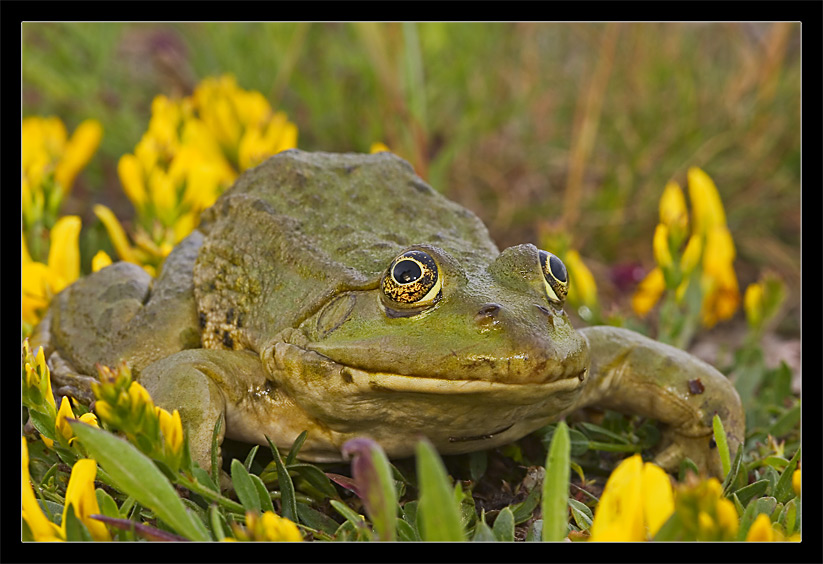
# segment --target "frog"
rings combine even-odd
[[[179,411],[186,429],[193,461],[208,469],[215,429],[219,446],[225,438],[287,449],[305,432],[298,459],[318,463],[344,461],[343,444],[356,437],[370,437],[391,459],[412,456],[418,440],[427,439],[443,456],[501,447],[585,408],[613,410],[655,420],[662,430],[653,461],[673,473],[687,457],[703,472],[722,477],[722,465],[713,433],[713,416],[720,416],[732,457],[744,441],[745,419],[739,396],[728,379],[714,367],[684,351],[625,328],[609,326],[574,327],[564,307],[571,279],[560,257],[529,242],[499,250],[479,216],[436,191],[403,159],[387,151],[372,154],[309,152],[291,148],[244,172],[201,216],[199,226],[170,252],[156,280],[137,264],[119,261],[76,281],[56,295],[32,338],[33,346],[43,346],[57,393],[91,402],[96,363],[111,366],[124,362],[160,408]]]

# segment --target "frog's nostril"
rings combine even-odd
[[[478,312],[477,316],[486,316],[493,317],[497,315],[501,308],[499,304],[494,303],[490,303],[483,306]]]
[[[543,313],[547,315],[551,315],[549,309],[541,305],[537,304],[534,306]]]
[[[501,309],[501,305],[494,303],[489,303],[480,308],[475,317],[476,322],[480,325],[486,327],[497,323],[497,316]]]

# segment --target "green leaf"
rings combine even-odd
[[[498,540],[493,531],[485,522],[484,516],[477,523],[471,540],[475,542],[496,541]]]
[[[684,540],[681,538],[684,531],[684,528],[678,514],[674,513],[670,517],[660,528],[655,535],[653,540],[656,542],[665,541],[673,541]]]
[[[542,540],[542,536],[543,520],[539,519],[533,522],[531,527],[528,532],[525,540],[528,542],[536,542]]]
[[[514,517],[515,524],[519,524],[524,522],[531,518],[534,510],[540,504],[542,493],[542,487],[536,486],[528,493],[527,498],[522,502],[511,506]]]
[[[55,419],[49,416],[30,409],[29,412],[30,420],[35,429],[42,435],[56,442],[57,444],[57,437],[55,433]]]
[[[65,512],[65,519],[66,541],[92,541],[93,539],[87,528],[76,516],[72,506],[70,506],[69,510]]]
[[[330,503],[335,510],[348,521],[357,528],[361,528],[367,525],[363,516],[357,513],[345,504],[336,500],[330,500]]]
[[[271,449],[276,466],[281,495],[281,500],[282,516],[297,523],[298,518],[294,486],[290,476],[287,471],[276,445],[266,436],[266,439]]]
[[[210,540],[207,532],[200,520],[188,512],[169,481],[151,460],[126,441],[120,439],[108,432],[76,420],[69,422],[74,433],[89,453],[102,467],[116,483],[119,489],[152,511],[178,533],[188,539],[202,541]]]
[[[307,432],[305,429],[295,440],[292,445],[288,453],[285,461],[285,465],[289,466],[293,464],[299,451],[307,437]]]
[[[785,505],[778,520],[784,527],[787,535],[791,535],[795,530],[797,511],[797,504],[796,499],[793,499],[788,502]]]
[[[212,479],[210,475],[203,469],[196,465],[192,469],[192,473],[196,481],[210,489],[214,491],[219,493],[219,488]]]
[[[287,467],[290,472],[295,472],[298,476],[302,478],[322,495],[328,498],[335,498],[339,497],[337,491],[328,477],[321,469],[314,465],[305,463],[293,463]]]
[[[722,486],[723,495],[728,495],[728,494],[734,486],[741,471],[742,465],[743,445],[740,445],[735,456],[735,459],[731,466],[729,473],[727,473]]]
[[[511,509],[507,506],[502,509],[498,514],[494,522],[492,531],[497,540],[507,542],[514,542],[514,517]]]
[[[476,451],[469,454],[470,475],[473,482],[477,482],[485,475],[488,462],[488,453],[484,450]]]
[[[786,412],[771,425],[767,431],[768,434],[774,437],[781,437],[791,432],[797,425],[800,420],[801,410],[800,405],[800,401],[798,400],[797,404]]]
[[[226,537],[224,525],[225,521],[216,504],[209,505],[209,518],[214,538],[219,541]]]
[[[715,414],[712,421],[714,436],[720,459],[724,480],[731,470],[731,457],[726,434],[721,420],[719,416]]]
[[[96,488],[95,493],[99,507],[103,515],[115,518],[120,518],[122,517],[115,501],[107,492],[100,488]]]
[[[255,445],[249,452],[243,464],[245,468],[248,472],[251,472],[251,466],[253,462],[255,456],[259,448],[259,445]]]
[[[397,541],[419,541],[421,540],[414,527],[410,524],[401,518],[397,518],[396,521]]]
[[[795,495],[792,485],[792,476],[797,467],[801,450],[799,447],[780,477],[775,487],[775,492],[774,494],[777,500],[784,503],[796,496]]]
[[[545,467],[546,472],[543,484],[542,514],[543,520],[542,541],[561,541],[567,536],[568,526],[568,497],[570,474],[570,438],[567,425],[561,421],[554,432],[547,456]]]
[[[772,497],[764,497],[751,502],[746,508],[740,520],[740,527],[738,531],[738,541],[744,541],[747,535],[749,529],[757,516],[761,513],[771,515],[777,503],[776,499]]]
[[[238,459],[233,459],[231,465],[231,473],[232,483],[239,501],[247,511],[253,511],[260,512],[261,505],[257,490],[248,472],[242,463]]]
[[[572,515],[578,527],[582,530],[589,530],[593,520],[593,515],[590,508],[584,504],[574,499],[569,498],[569,505],[571,509]]]
[[[254,484],[261,506],[261,510],[274,512],[275,510],[272,501],[271,495],[260,477],[254,474],[248,474]]]
[[[223,422],[223,415],[221,414],[215,422],[213,430],[210,455],[211,472],[210,474],[213,478],[215,482],[219,482],[220,470],[219,458],[218,454],[220,450],[219,439],[220,441],[220,432]]]
[[[764,494],[768,488],[769,482],[765,480],[759,480],[740,489],[735,492],[741,503],[745,506],[754,498]]]
[[[300,522],[314,529],[322,531],[330,535],[334,535],[340,524],[325,514],[318,511],[306,504],[301,502],[297,502],[296,507]]]
[[[422,440],[417,443],[416,452],[417,474],[420,492],[418,514],[421,536],[424,541],[465,541],[464,532],[461,524],[460,509],[454,498],[454,493],[442,461],[432,445],[426,440]]]
[[[681,482],[685,480],[688,473],[691,472],[696,476],[700,475],[699,474],[699,470],[696,464],[688,457],[684,457],[681,461],[679,466],[678,479]]]

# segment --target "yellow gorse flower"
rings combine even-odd
[[[160,95],[153,100],[151,118],[146,132],[135,147],[134,153],[124,155],[118,163],[118,174],[125,193],[137,211],[137,224],[133,232],[134,247],[129,243],[125,231],[112,212],[103,206],[96,206],[95,212],[104,224],[121,260],[151,267],[150,273],[154,274],[172,248],[198,225],[200,212],[213,204],[222,191],[234,182],[238,173],[283,150],[296,147],[297,129],[282,112],[274,112],[262,93],[240,89],[233,77],[226,75],[219,78],[206,78],[197,86],[193,95],[177,100]]]
[[[685,248],[677,261],[671,251],[678,251],[685,237],[689,219],[682,190],[674,180],[667,183],[660,201],[660,222],[655,230],[653,246],[657,267],[642,281],[632,302],[634,311],[642,317],[646,315],[667,288],[675,291],[675,299],[681,303],[697,265],[701,266],[699,281],[703,297],[701,308],[701,321],[704,326],[711,327],[720,321],[730,318],[739,307],[740,295],[736,276],[733,266],[735,251],[733,240],[727,227],[725,214],[719,194],[710,177],[700,169],[693,167],[688,170],[688,184],[693,213],[692,231]]]
[[[69,139],[65,127],[60,118],[32,116],[22,120],[22,181],[24,226],[29,227],[41,219],[47,210],[50,214],[48,226],[54,221],[59,204],[70,191],[77,175],[88,163],[99,145],[103,132],[102,127],[97,120],[85,120],[76,129]]]
[[[132,378],[130,368],[125,364],[121,364],[115,371],[103,365],[98,368],[100,382],[92,383],[92,389],[96,399],[95,410],[102,421],[111,427],[124,433],[127,439],[152,458],[163,461],[173,470],[179,469],[183,461],[183,448],[185,437],[180,414],[176,409],[171,413],[155,405],[147,390]]]
[[[630,457],[621,462],[608,479],[594,516],[590,540],[595,541],[641,541],[651,539],[674,511],[674,499],[670,479],[664,470],[652,463],[643,463],[639,454]]]
[[[59,526],[49,520],[43,512],[39,505],[31,483],[29,469],[29,458],[26,438],[22,436],[22,517],[28,526],[35,541],[64,541],[64,533]]]
[[[739,524],[739,518],[733,502],[722,496],[722,486],[717,479],[711,478],[701,481],[692,475],[685,483],[678,485],[675,495],[675,511],[680,521],[688,534],[688,539],[706,541],[736,540]]]
[[[33,261],[26,251],[25,240],[23,244],[22,261],[22,318],[26,323],[37,324],[53,296],[79,277],[80,270],[79,236],[81,228],[81,222],[79,216],[64,216],[57,221],[50,233],[50,246],[47,264]]]
[[[111,537],[104,523],[89,516],[101,513],[95,493],[94,482],[97,471],[97,462],[92,459],[80,459],[74,464],[66,491],[64,511],[62,523],[63,537],[66,537],[66,515],[72,509],[75,515],[87,528],[93,539],[97,541],[109,541]]]
[[[380,142],[373,142],[370,147],[370,154],[374,154],[380,152],[390,152],[390,149],[384,143]]]
[[[280,516],[270,511],[265,511],[262,515],[252,512],[246,512],[246,524],[245,528],[237,524],[233,524],[233,529],[238,540],[247,541],[286,541],[291,542],[302,541],[302,536],[296,524],[290,520]]]
[[[577,250],[571,249],[564,254],[563,259],[568,271],[569,283],[568,299],[571,304],[577,307],[583,305],[593,309],[599,306],[596,281],[590,269],[586,266]]]
[[[55,425],[56,430],[66,441],[70,446],[76,439],[72,430],[67,420],[76,418],[70,404],[69,397],[63,396],[56,420]],[[98,427],[98,423],[97,416],[93,413],[89,412],[80,416],[78,420],[93,426]],[[48,445],[51,441],[44,437],[44,441]]]

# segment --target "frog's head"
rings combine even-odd
[[[588,366],[588,342],[574,331],[563,308],[569,280],[565,267],[557,257],[528,243],[506,249],[490,262],[477,256],[459,258],[431,245],[413,245],[386,261],[385,271],[376,287],[339,293],[300,326],[299,338],[270,347],[262,356],[281,383],[308,412],[342,435],[365,433],[380,441],[391,456],[411,454],[415,436],[426,435],[443,452],[465,452],[509,442],[571,410],[586,378]]]

